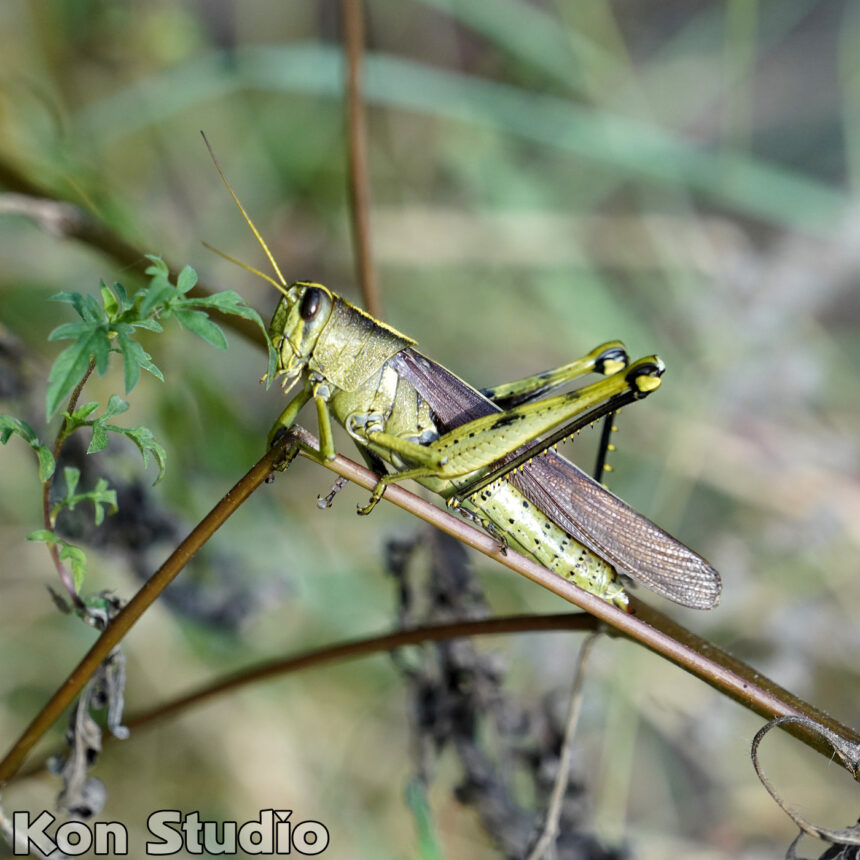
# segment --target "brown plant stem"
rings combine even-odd
[[[72,702],[108,654],[124,637],[145,611],[208,540],[268,476],[275,464],[291,457],[287,450],[294,440],[284,435],[215,506],[113,620],[12,747],[0,764],[0,787],[16,773],[32,748]]]
[[[339,661],[350,660],[425,642],[442,641],[457,638],[518,633],[545,632],[594,631],[601,625],[598,620],[584,612],[557,614],[504,616],[478,620],[469,620],[404,629],[373,637],[342,642],[296,655],[268,660],[235,672],[184,695],[162,703],[146,711],[125,718],[122,723],[132,731],[173,716],[205,702],[255,683],[304,671]],[[54,751],[21,771],[16,778],[21,779],[38,774]],[[110,742],[112,736],[106,734],[102,743]]]
[[[383,498],[469,545],[503,565],[583,609],[624,635],[689,672],[750,710],[769,720],[779,716],[802,715],[822,725],[853,743],[860,743],[860,734],[786,690],[745,663],[691,632],[658,611],[631,596],[632,613],[628,613],[579,588],[510,548],[503,554],[496,539],[393,483],[386,488]],[[376,486],[379,478],[374,473],[341,455],[324,462],[319,459],[317,440],[303,428],[295,427],[292,433],[300,444],[302,453],[334,472],[369,490]],[[783,728],[829,759],[832,752],[829,745],[821,736],[802,725],[790,723]]]
[[[364,13],[362,0],[341,0],[346,60],[345,105],[347,129],[348,178],[351,224],[356,265],[356,273],[366,310],[376,318],[383,318],[381,299],[377,287],[372,255],[370,222],[370,190],[365,111],[362,89],[364,42]]]

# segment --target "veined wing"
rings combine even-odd
[[[626,574],[664,597],[692,608],[710,609],[718,603],[721,590],[720,575],[708,562],[595,481],[572,463],[553,450],[532,460],[521,470],[509,476],[508,480],[551,519],[578,541],[614,566],[617,572]]]
[[[717,604],[721,589],[720,575],[708,562],[607,490],[562,456],[551,450],[534,458],[506,478],[553,521],[583,545],[613,565],[618,572],[626,574],[658,593],[678,603],[695,608],[711,608]],[[500,411],[498,407],[454,374],[411,348],[406,348],[390,360],[400,374],[408,380],[434,411],[442,430],[450,430],[478,417]]]

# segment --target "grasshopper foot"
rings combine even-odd
[[[326,509],[331,507],[335,497],[343,488],[348,482],[346,478],[339,476],[334,483],[326,496],[318,495],[317,500],[317,506],[321,509]]]
[[[381,479],[375,488],[368,504],[364,506],[357,506],[357,513],[360,515],[365,516],[371,513],[381,498],[386,488],[387,482]]]
[[[284,456],[280,459],[272,464],[272,473],[266,478],[266,482],[269,483],[274,480],[274,471],[282,472],[286,470],[295,458],[298,453],[298,446],[292,445],[285,449]],[[285,427],[281,426],[271,432],[268,441],[268,447],[270,448],[278,442],[285,434],[289,433],[289,429]]]

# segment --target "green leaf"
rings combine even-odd
[[[266,342],[268,354],[267,372],[265,378],[267,388],[271,385],[277,366],[278,358],[268,334],[268,330],[256,310],[247,305],[238,293],[232,290],[226,290],[207,297],[181,300],[175,303],[174,312],[178,314],[177,308],[196,308],[203,307],[216,309],[223,313],[239,316],[255,323],[260,329]]]
[[[120,305],[120,311],[124,312],[130,309],[133,304],[124,286],[118,282],[114,282],[113,289],[114,294],[116,295]]]
[[[117,347],[122,356],[124,371],[125,390],[128,394],[139,379],[141,367],[161,381],[165,381],[163,375],[157,366],[151,361],[151,357],[138,342],[132,339],[127,332],[127,326],[117,327]]]
[[[143,319],[139,320],[132,320],[128,323],[135,328],[143,328],[156,333],[161,333],[164,329],[158,321],[154,319]]]
[[[227,349],[228,344],[224,335],[219,326],[210,320],[204,311],[181,309],[174,308],[174,314],[179,322],[188,330],[196,334],[214,346],[220,349]]]
[[[163,447],[156,441],[153,433],[145,425],[132,428],[116,428],[117,432],[122,432],[137,445],[143,459],[144,468],[148,468],[148,454],[152,453],[160,472],[153,483],[153,487],[160,482],[164,475],[166,466],[166,453]]]
[[[52,452],[47,446],[39,444],[35,449],[39,462],[40,479],[44,484],[53,474],[56,467],[55,460]]]
[[[87,450],[87,454],[97,453],[107,447],[109,439],[108,438],[107,430],[103,424],[96,422],[92,426],[92,435],[91,442]]]
[[[153,264],[146,269],[146,274],[150,275],[151,279],[150,284],[136,294],[135,299],[142,297],[138,309],[140,318],[146,318],[158,310],[165,309],[171,300],[176,298],[178,294],[176,288],[169,283],[169,268],[163,260],[153,255],[146,255]]]
[[[146,254],[146,258],[150,260],[152,264],[145,271],[146,274],[154,277],[159,275],[165,279],[169,279],[169,268],[162,258],[156,255]]]
[[[54,329],[48,336],[48,341],[53,341],[78,337],[83,333],[91,330],[92,326],[89,322],[81,322],[69,323],[61,325]]]
[[[52,531],[45,529],[39,529],[26,536],[29,541],[43,542],[59,547],[59,560],[68,562],[71,568],[74,586],[76,593],[80,592],[86,577],[87,560],[84,551],[78,547],[60,538]]]
[[[102,281],[100,285],[100,289],[103,306],[106,313],[109,318],[115,317],[120,310],[120,306],[118,301],[111,289]]]
[[[176,298],[176,289],[166,281],[153,280],[150,286],[141,291],[143,294],[143,298],[139,307],[139,313],[141,317],[146,317],[160,310],[166,309],[171,299]]]
[[[83,295],[77,292],[63,291],[51,297],[51,300],[68,303],[72,304],[75,309],[84,321],[92,323],[104,323],[108,322],[107,318],[100,304],[93,296],[87,295]]]
[[[86,403],[74,410],[71,414],[67,412],[63,412],[64,417],[71,423],[75,423],[79,426],[84,423],[88,416],[94,412],[98,408],[99,404],[96,400]]]
[[[93,503],[94,509],[94,522],[97,527],[103,522],[105,514],[105,507],[109,508],[111,513],[115,513],[117,509],[116,491],[110,488],[105,478],[99,478],[94,488],[80,493],[76,492],[80,476],[80,470],[70,467],[65,469],[66,490],[64,498],[57,503],[52,510],[51,515],[53,520],[65,508],[73,511],[78,504],[88,501]]]
[[[108,404],[102,417],[102,420],[114,417],[125,412],[129,409],[129,403],[117,395],[111,395]]]
[[[66,497],[73,497],[80,478],[80,470],[75,467],[64,467],[64,477],[66,485]]]
[[[82,588],[86,577],[87,569],[87,560],[84,551],[78,547],[63,541],[63,545],[59,552],[59,556],[62,561],[68,561],[71,567],[74,587],[77,594],[79,594]]]
[[[38,438],[34,429],[28,423],[9,415],[0,415],[0,443],[5,444],[13,433],[18,435],[31,445],[38,444]]]
[[[259,319],[257,312],[245,303],[241,296],[235,290],[224,290],[205,297],[186,299],[180,303],[201,307],[214,308],[224,313],[236,315],[250,319]]]
[[[129,407],[129,403],[116,395],[112,395],[104,412],[100,417],[91,422],[92,430],[92,440],[87,450],[88,454],[95,453],[104,449],[108,443],[108,431],[123,432],[125,428],[119,428],[114,425],[107,423],[109,419],[126,411]]]
[[[71,413],[63,411],[63,415],[66,420],[66,424],[64,436],[67,436],[82,426],[92,425],[92,421],[88,420],[89,416],[98,408],[99,403],[95,401],[91,401],[77,408]]]
[[[95,358],[97,367],[102,374],[106,368],[110,347],[105,330],[98,328],[83,334],[70,346],[59,355],[52,366],[49,376],[49,382],[46,393],[46,412],[49,420],[55,414],[61,403],[74,389],[83,378],[89,366],[90,360]]]
[[[177,291],[183,295],[187,293],[196,285],[198,278],[196,271],[187,264],[180,273],[177,279]]]
[[[39,461],[40,481],[45,482],[50,478],[55,468],[55,462],[51,450],[41,443],[32,427],[27,423],[10,415],[0,415],[0,443],[5,444],[13,434],[20,436],[34,449]]]

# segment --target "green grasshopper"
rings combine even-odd
[[[358,511],[368,515],[391,482],[414,479],[487,529],[504,547],[509,544],[580,587],[626,610],[630,605],[617,574],[624,574],[679,604],[709,609],[718,603],[721,586],[719,574],[709,563],[637,512],[552,449],[557,442],[598,417],[648,395],[659,386],[664,367],[659,357],[649,356],[630,364],[621,342],[606,343],[564,367],[480,392],[414,349],[415,342],[315,282],[298,282],[288,286],[267,246],[221,172],[233,198],[263,248],[279,281],[247,266],[283,293],[268,330],[278,358],[276,373],[286,394],[298,382],[302,384],[274,425],[268,439],[294,423],[302,407],[312,400],[316,409],[322,458],[334,458],[332,418],[342,425],[380,477],[369,503]],[[544,397],[548,392],[590,371],[605,378],[572,392]]]

